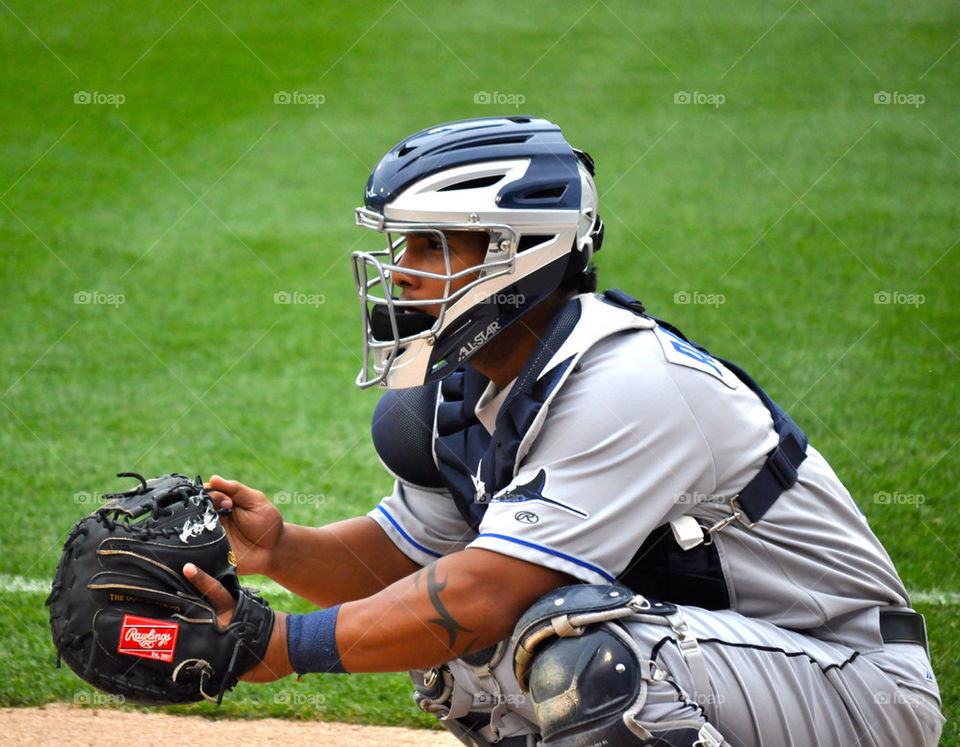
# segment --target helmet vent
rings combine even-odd
[[[517,250],[517,254],[546,242],[554,238],[554,235],[523,235],[518,242]]]
[[[481,188],[494,185],[502,179],[504,175],[491,175],[480,177],[445,186],[437,190],[439,192],[446,192]]]
[[[402,158],[414,150],[418,147],[414,145],[405,145],[398,151],[398,157]]]
[[[453,146],[444,150],[444,152],[452,152],[458,150],[492,146],[515,144],[519,144],[527,142],[531,136],[525,135],[508,135],[497,137],[492,137],[479,140],[471,140],[453,145]]]
[[[563,184],[557,186],[541,189],[528,193],[524,197],[524,199],[531,200],[537,200],[560,199],[566,191],[567,185]]]

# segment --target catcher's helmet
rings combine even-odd
[[[380,160],[367,182],[364,207],[356,208],[356,224],[386,234],[385,250],[353,253],[355,282],[363,310],[363,367],[356,380],[359,387],[407,388],[444,377],[571,277],[583,272],[603,239],[591,158],[567,144],[558,126],[543,119],[515,116],[464,120],[436,126],[403,139]],[[408,234],[430,234],[443,245],[446,274],[437,274],[398,266]],[[483,231],[488,239],[486,256],[480,265],[458,273],[451,271],[450,251],[442,231]],[[445,281],[443,297],[429,300],[401,300],[392,275],[395,271]],[[451,293],[451,281],[471,277],[465,286]],[[415,309],[427,306],[440,309],[436,316]]]

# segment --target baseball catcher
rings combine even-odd
[[[200,482],[175,473],[148,480],[131,472],[120,474],[138,479],[141,484],[125,493],[106,495],[107,502],[75,525],[65,544],[48,600],[51,628],[58,655],[78,676],[97,688],[136,703],[155,705],[185,703],[205,699],[219,703],[238,678],[262,661],[274,624],[274,614],[264,600],[239,584],[234,556],[216,509]],[[183,576],[182,569],[187,562],[206,570],[237,603],[228,623],[221,625],[212,604]]]
[[[714,355],[622,290],[598,291],[592,258],[604,241],[593,160],[546,120],[512,115],[451,122],[414,133],[389,150],[370,174],[356,223],[379,236],[380,248],[353,252],[354,281],[362,308],[362,366],[357,385],[385,388],[374,415],[372,439],[393,486],[367,515],[319,527],[290,524],[260,490],[214,475],[206,488],[237,555],[238,574],[262,573],[323,609],[303,615],[278,615],[267,647],[266,609],[238,590],[222,556],[176,570],[188,551],[157,564],[145,538],[138,562],[118,567],[109,553],[75,570],[66,559],[57,579],[64,595],[81,583],[101,593],[78,624],[61,604],[54,627],[71,667],[89,677],[103,661],[110,687],[132,660],[122,650],[126,615],[171,621],[182,639],[197,625],[211,640],[166,662],[144,659],[142,689],[153,697],[180,685],[217,697],[234,678],[267,679],[296,673],[412,672],[416,702],[468,745],[579,747],[586,745],[735,746],[936,745],[943,721],[923,623],[887,554],[842,482],[802,429],[743,369]],[[107,511],[76,531],[72,544],[95,540],[109,552],[139,525]],[[214,617],[241,622],[237,634],[213,624]],[[221,536],[205,529],[192,542]],[[197,521],[215,516],[198,507]]]

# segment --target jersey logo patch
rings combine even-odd
[[[559,501],[544,496],[543,492],[546,485],[546,471],[542,468],[529,483],[504,489],[491,498],[491,503],[518,503],[536,500],[559,508],[582,518],[588,518],[589,514],[577,508]]]
[[[663,351],[664,355],[669,362],[697,370],[708,374],[719,380],[728,387],[732,389],[738,388],[740,382],[735,375],[727,370],[715,359],[706,352],[698,350],[695,346],[670,332],[662,327],[658,326],[653,329]]]
[[[525,510],[523,510],[516,513],[514,517],[519,523],[528,524],[536,524],[539,520],[539,516],[533,512]]]

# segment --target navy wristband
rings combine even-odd
[[[338,605],[331,608],[300,615],[289,615],[286,620],[288,653],[291,664],[296,672],[301,675],[307,673],[346,673],[341,661],[335,635],[336,621],[340,607]]]

